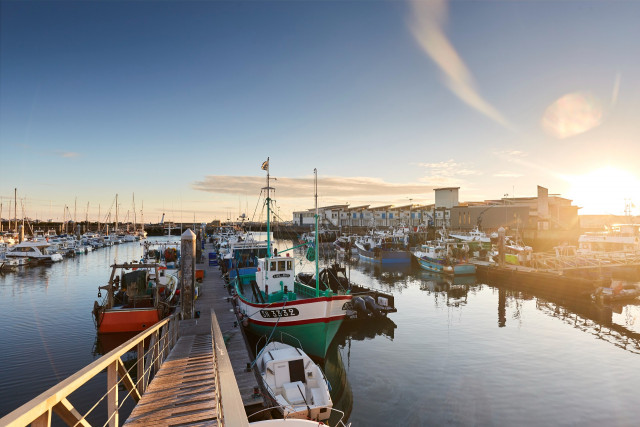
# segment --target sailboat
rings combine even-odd
[[[269,178],[269,159],[262,164],[262,169],[267,171],[266,197],[265,202],[267,210],[267,252],[265,258],[258,258],[256,271],[240,272],[231,281],[235,289],[238,310],[244,324],[253,334],[269,336],[276,330],[293,336],[298,339],[306,353],[324,359],[328,347],[346,316],[348,307],[352,297],[348,289],[332,289],[327,285],[320,282],[318,273],[318,244],[308,248],[307,259],[315,259],[316,276],[315,284],[307,284],[296,280],[295,261],[287,252],[295,247],[279,253],[272,249],[270,224],[271,204]],[[317,171],[314,169],[316,193],[316,231],[318,222],[317,197]]]

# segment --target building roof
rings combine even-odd
[[[370,205],[360,205],[362,206],[357,206],[349,208],[348,209],[349,211],[358,210],[368,209]]]

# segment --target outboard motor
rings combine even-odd
[[[357,296],[352,298],[352,303],[359,317],[362,315],[364,317],[368,317],[373,314],[371,312],[366,306],[365,300],[361,297]]]
[[[382,317],[382,312],[381,314],[380,308],[373,297],[369,295],[367,295],[363,297],[367,309],[371,312],[377,317]]]

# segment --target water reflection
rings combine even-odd
[[[420,289],[429,295],[433,295],[437,307],[443,303],[447,306],[452,307],[459,307],[468,304],[468,295],[471,290],[476,289],[480,289],[482,285],[477,283],[475,276],[465,276],[451,277],[435,274],[422,270],[418,276],[420,280]]]
[[[137,335],[139,332],[126,332],[122,333],[112,333],[104,334],[96,333],[96,337],[93,349],[93,356],[99,357],[104,355],[118,347]],[[148,345],[148,338],[145,342],[145,345]]]
[[[329,425],[336,425],[341,418],[346,423],[350,416],[353,405],[353,393],[348,378],[344,363],[338,345],[332,345],[328,351],[327,356],[322,367],[326,377],[330,384],[331,389],[330,392],[334,408],[344,413],[344,418],[340,413],[333,411],[329,420]]]

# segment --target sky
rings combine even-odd
[[[158,222],[164,212],[168,221],[234,220],[243,213],[255,220],[266,219],[260,191],[267,183],[261,164],[269,157],[278,216],[290,221],[292,211],[313,208],[313,171],[317,168],[319,204],[382,205],[430,204],[434,201],[433,188],[459,186],[460,201],[535,196],[537,184],[574,201],[582,214],[622,214],[628,202],[636,215],[640,207],[640,119],[640,1],[449,1],[443,0],[379,1],[63,1],[0,1],[0,202],[6,219],[17,188],[19,217],[23,211],[29,218],[61,220],[65,209],[79,220],[114,217],[117,193],[119,218]]]

